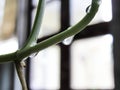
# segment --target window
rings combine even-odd
[[[31,81],[30,85],[32,89],[63,89],[86,89],[113,89],[114,87],[113,67],[112,46],[112,35],[109,34],[109,28],[108,30],[110,20],[112,19],[111,0],[104,0],[106,1],[102,1],[102,6],[101,4],[100,9],[94,20],[90,23],[90,26],[86,28],[86,31],[84,31],[78,34],[74,37],[73,41],[66,46],[65,42],[63,42],[57,45],[58,46],[53,46],[43,51],[41,51],[35,59],[31,61],[31,73],[30,78],[31,76]],[[59,32],[59,30],[63,31],[62,30],[68,27],[64,26],[64,25],[68,25],[67,26],[73,25],[79,21],[87,12],[86,13],[86,9],[90,4],[91,0],[83,0],[85,1],[79,0],[80,1],[74,0],[70,0],[65,1],[61,0],[62,1],[56,0],[51,1],[46,1],[45,14],[44,18],[43,19],[42,29],[40,33],[40,38],[43,38]],[[61,11],[60,13],[60,6],[66,10],[69,10],[67,11]],[[52,84],[52,80],[57,83],[56,84]],[[107,10],[105,9],[106,3],[108,7]],[[52,77],[55,77],[53,80]],[[61,16],[61,20],[60,22],[60,18]],[[60,30],[60,26],[62,27]],[[52,51],[56,50],[56,52]],[[56,70],[53,69],[56,68]],[[60,14],[63,13],[65,14]],[[56,59],[55,61],[53,60]]]
[[[113,89],[115,86],[114,80],[114,76],[113,63],[114,65],[112,49],[113,49],[113,37],[110,33],[110,23],[112,19],[112,11],[111,0],[102,0],[101,5],[99,11],[92,22],[84,30],[76,35],[66,39],[60,43],[52,46],[43,50],[36,54],[36,53],[32,55],[28,58],[26,72],[26,77],[28,84],[30,90],[59,90],[57,89],[64,90],[72,90],[79,89],[77,90],[90,89]],[[88,12],[89,12],[90,4],[92,0],[46,0],[45,10],[44,14],[43,21],[39,35],[39,37],[38,42],[39,42],[51,36],[64,30],[70,26],[72,26],[82,19],[84,15]],[[18,39],[12,34],[10,39],[9,39],[5,41],[0,41],[0,53],[8,53],[9,50],[11,52],[17,50],[18,46],[17,41],[19,42],[19,47],[21,47],[24,43],[26,39],[30,32],[30,30],[34,21],[34,19],[36,11],[37,3],[40,0],[20,0],[22,1],[18,1],[17,23],[13,22],[14,23],[12,28],[15,28],[15,24],[17,31],[18,35]],[[10,81],[10,78],[13,74],[14,76],[16,78],[12,78],[14,82],[14,86],[11,87],[11,90],[15,89],[16,90],[20,87],[20,84],[17,78],[16,74],[14,75],[13,68],[12,66],[3,69],[4,66],[0,66],[0,72],[4,73],[2,74],[1,74],[0,89],[2,90],[5,86],[1,84],[2,82],[6,83],[6,81]],[[9,68],[13,71],[11,72],[13,73],[9,72],[6,73],[11,75],[8,79],[2,78],[6,72],[2,72],[2,70],[6,69],[7,72]],[[0,14],[0,27],[4,26],[2,24],[4,20],[3,16],[5,11],[1,11]],[[4,3],[0,3],[0,9],[4,8],[5,1],[0,1]],[[3,46],[7,47],[8,51],[4,51]],[[0,30],[0,38],[1,36],[2,30],[1,32]],[[5,24],[9,26],[11,23],[7,24]],[[86,10],[87,6],[88,8],[87,12]],[[6,0],[6,2],[8,1],[10,0]],[[11,45],[15,47],[11,47],[11,46]],[[28,12],[24,11],[27,10]]]

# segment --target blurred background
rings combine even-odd
[[[31,55],[26,61],[27,66],[25,70],[25,74],[28,86],[29,86],[29,90],[107,90],[120,90],[120,52],[119,48],[120,42],[120,12],[118,8],[120,7],[120,0],[102,0],[100,8],[97,14],[90,24],[81,32],[71,38],[68,38],[56,45],[54,45],[46,49],[39,52],[37,56]],[[33,24],[37,6],[38,0],[0,0],[0,55],[7,53],[13,52],[22,47],[30,33]],[[60,32],[68,28],[69,27],[74,25],[84,17],[89,11],[89,8],[87,11],[86,9],[90,4],[92,0],[46,0],[45,10],[42,24],[37,42],[39,42]],[[13,63],[6,63],[4,64],[0,64],[0,90],[21,90],[20,82],[19,81]]]

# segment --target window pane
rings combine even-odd
[[[112,50],[112,36],[110,35],[104,35],[102,36],[94,37],[80,40],[74,41],[71,47],[71,88],[76,89],[113,89],[114,87],[113,69],[113,65]]]
[[[18,48],[18,42],[16,37],[12,37],[9,39],[5,40],[1,40],[0,43],[0,53],[1,55],[4,54],[10,53],[16,51]]]
[[[15,77],[13,81],[13,70],[12,66],[14,65],[11,63],[1,63],[0,66],[0,90],[5,90],[9,89],[10,90],[13,84],[16,84],[14,86],[15,90],[22,90],[17,88],[21,85],[20,84],[18,77],[16,79]],[[6,40],[1,40],[0,43],[0,55],[6,54],[14,52],[18,49],[18,39],[14,36]],[[12,83],[11,85],[11,79],[13,82]],[[16,75],[15,76],[16,78]]]
[[[71,12],[70,10],[71,14],[71,25],[74,25],[76,23],[86,15],[86,8],[90,5],[92,0],[70,0],[70,6]],[[111,0],[102,0],[99,10],[93,21],[90,23],[93,24],[101,22],[107,22],[111,20],[112,18],[112,13],[111,4]],[[107,9],[106,7],[107,5]]]
[[[36,90],[44,89],[51,90],[56,90],[60,88],[60,48],[57,46],[52,46],[48,48],[39,52],[39,54],[34,58],[35,59],[31,61],[31,65],[30,84],[31,89]]]

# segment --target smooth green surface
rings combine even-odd
[[[23,47],[23,50],[25,48],[29,48],[31,46],[35,45],[40,31],[40,27],[42,22],[43,14],[45,2],[45,0],[39,0],[38,6],[35,19],[34,22],[32,30],[30,34],[30,36],[29,36],[27,41]]]

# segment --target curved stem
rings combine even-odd
[[[33,53],[37,52],[46,48],[54,44],[58,43],[68,37],[76,34],[83,30],[90,22],[94,17],[96,14],[98,10],[99,6],[99,1],[101,0],[92,0],[92,3],[90,12],[88,13],[87,14],[82,20],[72,27],[67,29],[67,30],[64,31],[58,34],[43,41],[34,46],[28,48],[22,49],[24,50],[20,50],[16,53],[19,54],[17,56],[22,59],[22,58],[26,58],[24,57],[28,56]]]
[[[32,31],[30,34],[30,37],[29,35],[28,39],[23,48],[27,48],[36,44],[36,43],[39,33],[42,20],[44,8],[45,0],[39,0],[38,7],[37,6],[37,11],[36,15],[33,26]]]
[[[58,34],[43,41],[34,46],[24,48],[17,51],[13,53],[4,55],[0,55],[0,62],[6,62],[16,60],[20,60],[20,61],[24,58],[28,56],[33,53],[37,52],[46,48],[54,44],[58,43],[68,37],[76,34],[83,30],[89,23],[94,17],[98,10],[99,6],[99,4],[100,0],[92,0],[92,3],[90,12],[88,13],[87,14],[82,20],[72,27],[67,29],[67,30],[64,31]],[[30,35],[34,35],[36,34],[32,34]],[[31,38],[30,40],[32,40]],[[28,43],[27,45],[29,45]]]

